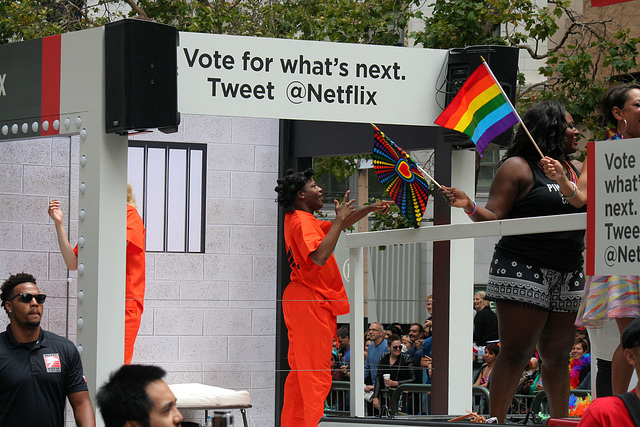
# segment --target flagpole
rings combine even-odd
[[[425,177],[432,181],[439,189],[443,189],[443,187],[428,173],[423,169],[421,165],[410,156],[406,153],[407,158],[414,163],[424,177]],[[379,130],[375,124],[371,123],[370,123],[374,129],[375,129]]]
[[[484,65],[490,74],[494,81],[500,89],[504,97],[507,101],[511,107],[517,118],[519,122],[530,139],[541,158],[545,157],[526,126],[519,115],[517,111],[514,107],[509,98],[491,70],[483,56],[480,56],[482,60]]]

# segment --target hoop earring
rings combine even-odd
[[[623,119],[625,126],[624,130],[622,131],[618,131],[620,130],[616,129],[621,136],[627,129],[628,125],[628,124],[626,120],[627,119]]]

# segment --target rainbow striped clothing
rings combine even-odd
[[[576,320],[576,325],[595,328],[602,327],[605,322],[613,318],[631,318],[640,317],[640,276],[588,276],[582,300]]]

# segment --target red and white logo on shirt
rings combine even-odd
[[[61,372],[61,364],[59,354],[54,353],[52,354],[44,354],[43,356],[46,369],[48,373],[56,373]]]

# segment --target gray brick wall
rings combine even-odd
[[[169,383],[199,382],[221,387],[251,391],[253,409],[248,411],[250,426],[273,426],[274,415],[275,321],[277,215],[274,187],[277,175],[278,143],[278,120],[201,116],[183,116],[179,132],[167,135],[157,132],[136,135],[130,139],[199,143],[207,144],[205,254],[148,253],[145,309],[132,363],[154,363],[167,370]],[[64,214],[71,217],[70,240],[74,245],[77,238],[77,205],[78,143],[76,137],[3,142],[0,146],[0,254],[0,278],[23,270],[36,275],[41,290],[49,295],[43,320],[43,328],[74,340],[76,327],[75,298],[75,272],[68,273],[58,249],[54,228],[47,214],[48,199],[61,198]],[[200,420],[203,412],[187,411],[186,417]],[[7,323],[6,316],[0,316],[0,327],[4,329]]]

